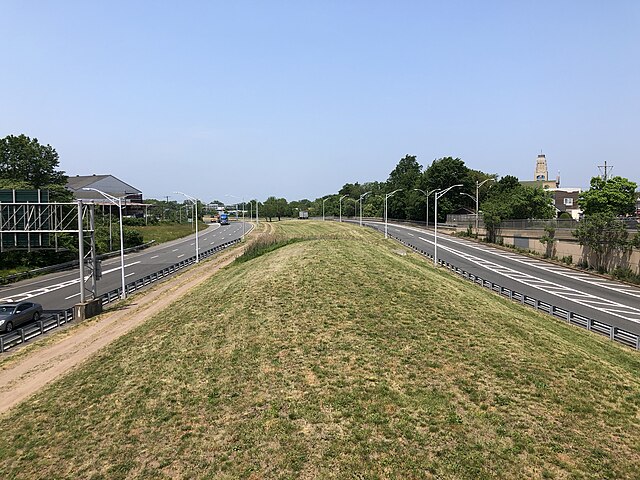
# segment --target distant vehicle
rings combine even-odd
[[[221,215],[220,213],[220,217],[219,221],[220,225],[229,225],[229,223],[228,214],[224,213],[222,213]]]
[[[308,213],[308,211],[299,210],[299,219],[307,219],[309,218]]]
[[[219,216],[218,214],[212,215],[208,214],[203,216],[203,222],[206,223],[215,223],[219,222]]]
[[[38,321],[42,315],[43,309],[41,305],[37,303],[27,302],[14,302],[10,303],[4,303],[0,304],[0,328],[6,333],[10,332],[17,326],[33,321]]]

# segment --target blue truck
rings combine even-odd
[[[224,213],[223,212],[220,216],[219,221],[220,225],[229,225],[229,223],[228,214]]]

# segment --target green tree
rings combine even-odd
[[[579,197],[579,205],[587,217],[593,214],[608,214],[616,216],[631,215],[635,213],[636,192],[637,184],[622,177],[616,176],[605,181],[600,177],[592,177],[590,184],[590,189],[582,193]]]
[[[623,222],[618,219],[611,213],[594,213],[579,223],[578,227],[573,233],[581,245],[587,247],[587,254],[592,254],[595,260],[594,267],[599,271],[604,272],[612,254],[629,249],[633,245],[628,240],[628,232]]]
[[[282,217],[291,217],[291,210],[287,201],[285,198],[278,198],[275,203],[276,209],[275,213],[279,221],[280,221]]]
[[[276,217],[276,197],[270,195],[266,200],[262,206],[261,205],[260,214],[263,215],[270,223],[275,215]]]
[[[411,205],[415,201],[416,197],[413,189],[419,186],[422,171],[422,167],[418,162],[415,156],[406,154],[398,163],[387,179],[385,193],[389,193],[395,189],[402,189],[388,200],[388,214],[390,218],[404,219],[411,217],[412,210]]]
[[[462,184],[461,188],[453,190],[441,198],[438,202],[438,213],[439,221],[444,221],[447,214],[455,211],[468,204],[467,198],[459,193],[464,192],[475,195],[475,183],[472,177],[470,170],[460,158],[445,157],[433,161],[431,165],[424,170],[420,188],[427,192],[437,189],[445,189],[453,185]],[[430,211],[430,218],[433,218],[434,206],[433,198],[432,196],[429,203]]]
[[[549,193],[540,188],[534,188],[521,185],[516,177],[510,176],[505,176],[490,190],[486,199],[481,205],[485,227],[487,231],[487,238],[491,243],[496,241],[501,221],[509,219],[548,219],[554,217],[555,211]]]
[[[44,146],[40,144],[36,138],[32,139],[23,134],[18,136],[10,135],[0,140],[0,188],[37,189],[45,189],[50,190],[52,199],[60,201],[70,200],[71,195],[65,188],[67,178],[64,172],[57,170],[59,163],[59,157],[54,148],[49,145]]]

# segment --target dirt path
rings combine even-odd
[[[27,398],[44,386],[62,376],[77,366],[99,350],[142,323],[148,318],[163,310],[190,290],[208,279],[222,267],[231,263],[242,250],[235,249],[223,253],[219,256],[199,264],[148,291],[136,295],[132,302],[121,309],[108,312],[77,326],[68,336],[60,336],[60,340],[17,358],[15,362],[8,362],[0,372],[0,415],[5,413],[18,403]]]

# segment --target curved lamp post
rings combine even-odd
[[[115,205],[119,207],[120,233],[120,249],[121,271],[121,282],[122,288],[121,299],[126,299],[125,267],[124,260],[123,232],[122,198],[115,197],[102,191],[95,188],[89,187],[84,187],[83,190],[88,191],[94,191],[100,194],[105,198]]]
[[[353,200],[354,204],[354,216],[353,214],[354,221],[357,216],[357,208],[359,200],[355,198],[350,198],[350,200]]]
[[[476,182],[476,196],[475,200],[476,204],[476,216],[475,221],[476,237],[478,236],[479,222],[478,217],[479,219],[479,188],[484,184],[489,181],[495,181],[495,179],[493,178],[488,178],[481,182],[480,183],[477,179]]]
[[[463,186],[462,184],[458,184],[449,187],[441,191],[437,191],[435,194],[435,222],[434,227],[435,225],[434,234],[434,263],[437,267],[437,224],[438,220],[437,215],[437,205],[438,199],[445,195],[448,191],[454,188]]]
[[[348,195],[344,195],[339,198],[339,220],[341,224],[342,222],[342,206],[341,208],[342,200],[347,197],[348,197]]]
[[[322,202],[322,220],[325,221],[325,202],[332,196],[327,196],[329,197],[324,198]]]
[[[388,237],[388,199],[396,193],[402,190],[403,189],[397,189],[391,193],[385,194],[384,212],[385,222],[385,239],[389,238]]]
[[[193,197],[182,192],[177,191],[173,194],[180,194],[187,198],[187,199],[193,203],[195,210],[195,219],[194,217],[195,225],[195,262],[198,263],[199,261],[199,255],[198,232],[198,218],[197,203],[197,199]]]
[[[429,206],[429,196],[433,193],[439,190],[439,188],[434,189],[429,192],[425,192],[424,190],[418,188],[414,188],[415,191],[418,191],[422,193],[426,196],[426,221],[425,226],[428,230]]]
[[[371,191],[367,192],[366,192],[360,195],[359,199],[360,213],[359,211],[360,215],[359,225],[362,226],[362,204],[363,198],[372,193]]]

